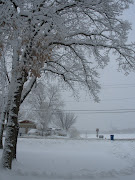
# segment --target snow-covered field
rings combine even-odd
[[[114,139],[118,139],[116,140],[121,139],[119,140],[126,139],[135,139],[135,134],[112,134],[114,135]],[[96,138],[96,134],[91,134],[83,133],[85,134],[81,134],[82,139],[83,138],[87,138],[94,139]],[[100,134],[98,135],[103,135],[104,137],[104,139],[110,139],[110,135],[113,135],[111,134]]]
[[[24,138],[18,138],[18,150],[17,161],[13,162],[13,167],[11,171],[10,170],[6,171],[0,168],[0,180],[51,180],[49,179],[58,180],[68,179],[79,180],[86,180],[84,179],[93,180],[135,180],[135,140],[123,140],[125,141],[117,140],[113,141],[105,139],[101,140],[97,139],[78,140],[66,139],[46,139]],[[2,153],[2,150],[0,150],[0,157]]]

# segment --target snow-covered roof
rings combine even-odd
[[[19,123],[30,123],[35,124],[35,122],[28,120],[20,120]]]

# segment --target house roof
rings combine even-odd
[[[35,124],[35,122],[28,120],[21,120],[18,122],[22,124],[23,123],[28,123]]]

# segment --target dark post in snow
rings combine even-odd
[[[99,129],[97,127],[96,132],[96,137],[98,138]]]

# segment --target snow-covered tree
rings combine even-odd
[[[5,110],[6,110],[5,106],[7,101],[8,89],[9,79],[6,66],[5,57],[4,58],[5,52],[3,47],[3,51],[1,52],[0,63],[0,120],[1,118],[0,125],[0,150],[2,147],[2,140],[4,127],[5,121],[4,122],[6,113]]]
[[[38,127],[40,126],[42,130],[42,131],[46,131],[53,118],[55,111],[62,108],[64,104],[62,100],[60,95],[60,91],[59,87],[55,85],[47,84],[47,85],[41,82],[40,82],[36,84],[36,87],[34,87],[29,95],[25,101],[21,109],[20,113],[22,112],[26,114],[25,117],[25,118],[29,119],[29,118],[34,121],[35,121]],[[27,111],[25,107],[28,107],[28,111]]]
[[[99,67],[103,68],[109,61],[109,53],[114,52],[121,68],[127,71],[134,70],[135,66],[134,53],[135,53],[133,45],[126,44],[128,31],[131,27],[127,21],[121,20],[121,14],[128,7],[132,0],[50,0],[20,0],[22,1],[14,0],[0,0],[0,34],[5,42],[9,44],[12,50],[13,54],[11,59],[12,65],[11,77],[9,91],[10,103],[6,137],[5,142],[2,159],[2,166],[10,169],[12,164],[12,156],[16,143],[17,135],[16,131],[18,124],[18,114],[24,87],[24,84],[27,82],[28,76],[35,78],[40,76],[40,72],[44,72],[50,74],[54,74],[54,79],[57,75],[71,86],[76,82],[79,82],[82,86],[87,87],[91,95],[95,101],[99,101],[97,94],[100,88],[97,81],[98,74],[95,67]]]
[[[62,130],[69,131],[70,128],[75,124],[76,120],[77,117],[72,113],[68,112],[69,113],[66,113],[62,111],[58,111],[56,115],[57,118],[54,120],[54,124],[58,127],[62,129]]]

